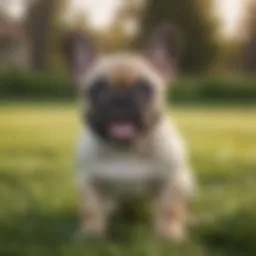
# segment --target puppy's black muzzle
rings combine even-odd
[[[136,98],[129,94],[125,92],[117,92],[110,96],[112,97],[107,98],[102,101],[97,103],[91,109],[88,114],[88,122],[92,129],[101,137],[105,139],[110,140],[117,142],[129,142],[127,141],[123,141],[109,136],[108,131],[109,126],[115,123],[128,123],[133,125],[135,129],[137,135],[143,131],[143,116],[142,111],[139,106],[138,102],[136,102]]]
[[[112,121],[129,121],[137,123],[141,117],[141,112],[139,108],[138,104],[134,98],[130,95],[125,93],[117,93],[110,98],[108,103],[106,107],[107,114],[111,122]]]

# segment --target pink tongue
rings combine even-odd
[[[134,137],[136,131],[133,125],[129,123],[116,123],[118,124],[113,124],[109,127],[109,131],[112,137],[114,137],[118,139],[130,139]]]

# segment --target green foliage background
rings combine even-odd
[[[233,76],[200,76],[182,77],[169,86],[167,98],[168,102],[179,102],[184,103],[188,102],[193,103],[207,102],[238,103],[251,103],[256,102],[256,79],[253,77]],[[72,100],[74,99],[76,89],[70,83],[67,77],[62,73],[49,73],[43,72],[39,73],[7,72],[0,72],[0,99],[49,99]]]
[[[141,25],[141,33],[140,37],[142,41],[146,39],[153,29],[163,22],[173,24],[180,30],[184,43],[184,52],[181,64],[181,70],[187,72],[200,72],[208,70],[213,66],[219,53],[218,31],[218,21],[214,18],[213,9],[213,1],[191,0],[190,1],[184,0],[175,1],[161,0],[148,0],[147,3]]]

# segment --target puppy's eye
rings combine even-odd
[[[100,79],[95,81],[91,85],[88,91],[88,94],[91,99],[94,100],[98,99],[100,96],[100,95],[104,94],[105,91],[106,93],[107,85],[107,81],[104,79]]]
[[[153,89],[149,82],[143,80],[139,80],[141,81],[136,82],[135,86],[133,87],[135,92],[137,96],[146,100],[150,100],[152,98],[153,94]]]

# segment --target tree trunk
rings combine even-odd
[[[48,64],[49,52],[50,48],[48,44],[51,33],[52,26],[54,13],[55,9],[56,0],[38,0],[32,2],[29,7],[27,15],[26,26],[28,36],[31,46],[31,65],[33,69],[38,70],[43,70],[47,68]]]

